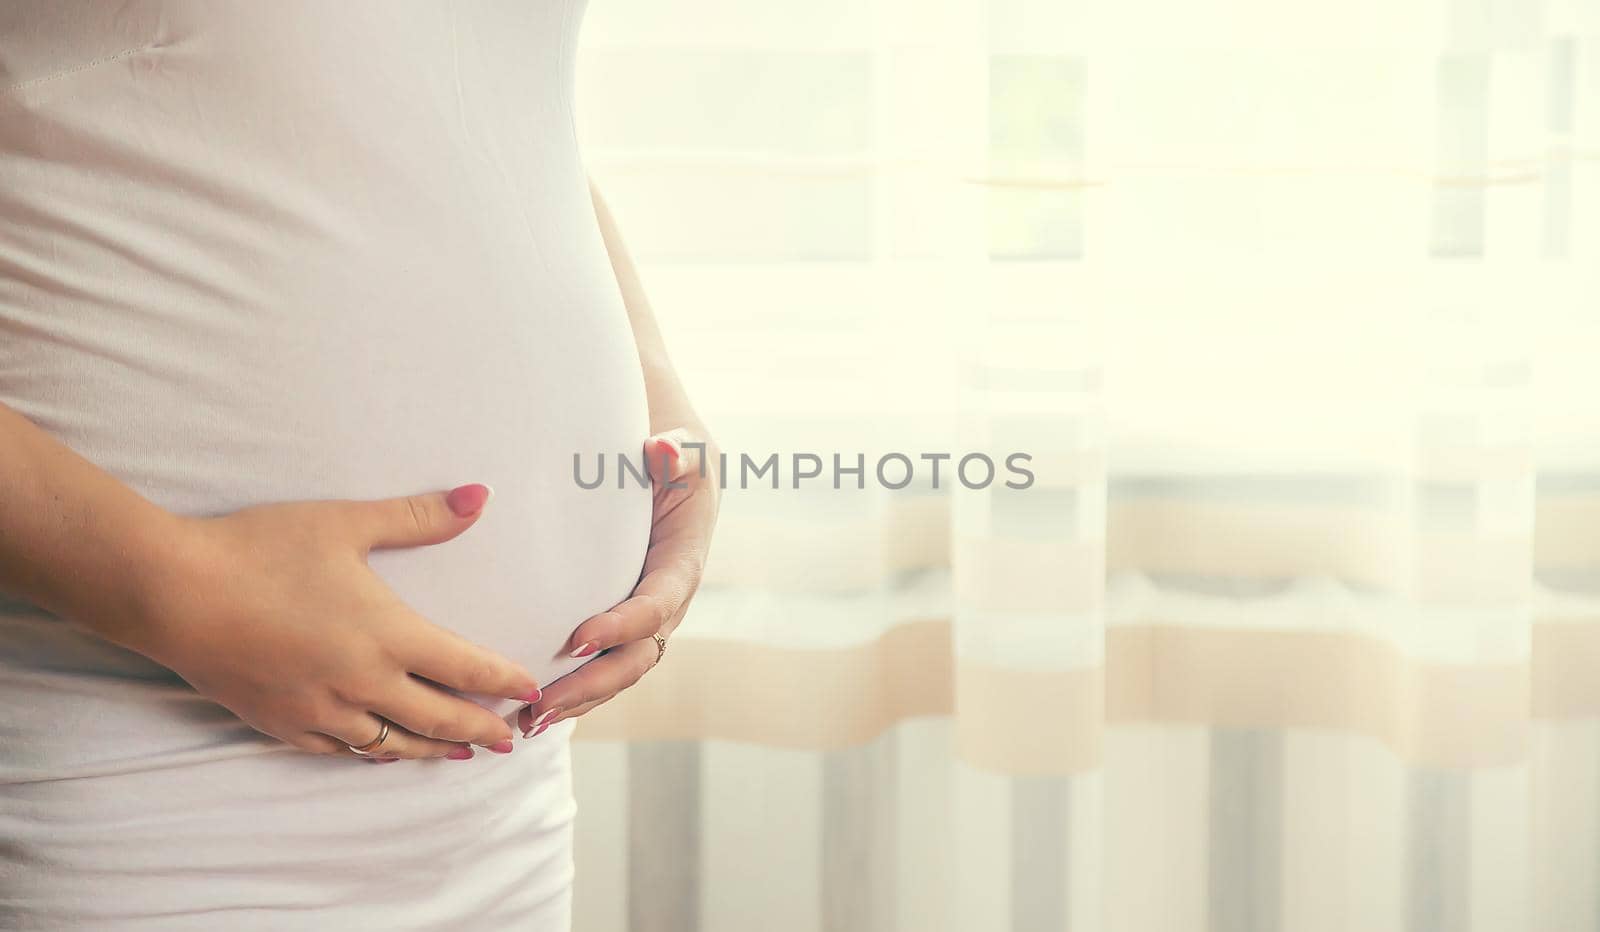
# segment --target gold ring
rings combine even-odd
[[[659,664],[666,650],[666,638],[657,633],[651,635],[658,649],[658,654],[655,663]]]
[[[380,732],[375,739],[367,744],[358,747],[346,744],[350,751],[358,755],[367,756],[378,750],[386,740],[390,732],[390,723],[386,720],[381,720]]]

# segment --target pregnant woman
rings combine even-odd
[[[696,585],[718,505],[703,429],[683,393],[610,217],[589,184],[573,131],[573,58],[584,1],[10,0],[0,6],[0,927],[95,929],[567,929],[573,809],[567,743],[573,720],[656,665]],[[649,456],[655,482],[581,488],[573,457]]]

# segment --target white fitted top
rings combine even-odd
[[[214,514],[269,501],[388,497],[484,481],[496,490],[483,519],[460,539],[438,547],[374,554],[373,566],[423,615],[524,663],[544,684],[577,665],[559,650],[578,622],[626,597],[640,571],[650,519],[647,490],[581,489],[573,479],[573,454],[637,455],[648,426],[638,355],[595,219],[573,128],[573,59],[584,0],[340,0],[8,0],[0,6],[0,399],[160,505],[184,514]],[[488,849],[465,849],[451,857],[508,865],[561,858],[526,846],[562,828],[565,730],[555,729],[506,758],[376,767],[285,752],[194,695],[167,671],[24,605],[0,605],[0,839],[20,839],[1,861],[0,919],[51,896],[103,898],[108,917],[141,888],[185,883],[183,845],[250,867],[244,849],[210,850],[189,823],[149,826],[150,814],[118,810],[128,779],[151,791],[216,799],[204,837],[253,836],[273,819],[297,824],[280,796],[302,767],[332,811],[319,814],[320,851],[335,851],[364,831],[387,839],[439,830],[431,797],[445,780],[455,808],[489,797],[520,766],[555,790],[522,789],[506,821],[555,826]],[[64,852],[34,818],[68,782],[76,802],[51,816],[66,820],[89,797],[103,838],[123,815],[148,852],[170,836],[173,871],[123,891],[101,858],[110,842]],[[316,901],[371,906],[396,893],[362,889],[364,871],[402,870],[379,856],[342,884],[320,876]],[[391,928],[433,911],[456,922],[479,914],[400,898]],[[339,794],[371,795],[375,779],[408,803],[379,813]],[[307,897],[282,877],[243,896],[259,904]],[[250,926],[250,914],[223,911],[196,927]],[[29,859],[56,863],[30,876]]]

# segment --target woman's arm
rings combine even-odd
[[[653,435],[680,428],[699,427],[700,423],[669,357],[664,340],[635,265],[614,218],[596,185],[591,180],[590,191],[600,229],[623,299],[637,346],[644,375],[650,412],[650,429]]]
[[[679,625],[700,582],[720,503],[717,448],[693,408],[670,359],[634,263],[614,219],[596,185],[589,185],[599,225],[627,311],[643,370],[652,436],[644,441],[644,451],[655,485],[651,536],[640,581],[626,601],[580,624],[567,644],[573,657],[603,655],[548,687],[540,701],[521,713],[518,720],[526,736],[536,734],[558,721],[584,714],[637,682],[660,659],[663,641]]]
[[[181,564],[186,537],[179,518],[153,505],[10,408],[0,407],[0,517],[0,589],[59,615],[79,620],[107,639],[138,651],[150,641],[162,591],[174,585],[175,568]]]
[[[502,719],[480,706],[419,683],[412,673],[465,691],[529,700],[538,694],[527,671],[422,619],[406,608],[364,563],[372,548],[421,546],[450,540],[474,524],[488,495],[485,486],[376,502],[308,502],[261,506],[216,518],[186,519],[159,508],[8,407],[0,407],[0,591],[20,597],[175,671],[198,690],[266,734],[307,750],[337,754],[371,741],[381,725],[374,713],[401,725],[382,750],[397,757],[470,756],[465,741],[509,751],[511,731]]]

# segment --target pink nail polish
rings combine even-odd
[[[472,517],[482,510],[493,492],[488,486],[481,484],[466,484],[451,490],[446,497],[446,502],[452,513],[461,518]]]
[[[656,440],[659,444],[666,447],[670,452],[673,458],[677,459],[681,458],[681,451],[677,443],[670,439],[665,437],[657,437]]]
[[[596,652],[599,646],[597,641],[590,640],[582,644],[569,655],[572,658],[581,658],[586,657]]]
[[[542,695],[542,692],[537,686],[525,695],[514,697],[519,700],[532,704],[538,702]]]
[[[546,711],[531,723],[530,727],[533,731],[526,737],[535,737],[549,727],[549,725],[554,723],[555,718],[561,714],[562,709],[558,708],[554,708]]]
[[[508,739],[494,743],[487,748],[493,752],[499,754],[508,754],[512,752],[514,748],[512,741]]]
[[[474,751],[470,748],[463,747],[454,749],[445,755],[446,759],[455,760],[468,760],[474,758]]]

